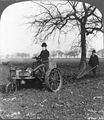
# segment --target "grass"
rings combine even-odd
[[[50,92],[45,89],[41,90],[31,89],[23,89],[18,91],[13,94],[7,96],[7,95],[1,93],[0,96],[0,114],[1,118],[6,119],[16,119],[14,118],[23,119],[49,119],[58,120],[56,119],[65,120],[104,120],[104,68],[104,63],[102,59],[100,60],[100,64],[97,73],[97,78],[95,78],[91,77],[91,73],[90,73],[84,77],[79,80],[70,81],[73,80],[69,77],[74,73],[78,73],[78,63],[79,61],[75,59],[74,61],[66,59],[67,60],[62,59],[58,59],[57,62],[57,66],[61,71],[63,78],[64,76],[64,81],[66,81],[63,85],[61,90],[59,92],[55,93]],[[3,68],[7,71],[1,76],[0,77],[1,80],[4,80],[4,78],[1,79],[1,77],[5,77],[6,80],[6,78],[8,70],[5,65],[5,68]]]

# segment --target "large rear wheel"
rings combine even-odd
[[[59,69],[55,68],[54,68],[51,70],[47,71],[45,79],[46,83],[48,87],[52,92],[56,92],[60,90],[62,86],[62,82],[63,84],[61,74]]]

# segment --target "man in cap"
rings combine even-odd
[[[94,50],[93,49],[92,54],[90,57],[88,64],[90,66],[95,69],[92,69],[93,75],[95,78],[96,76],[96,68],[97,68],[99,64],[99,60],[97,54],[96,56],[96,51]]]

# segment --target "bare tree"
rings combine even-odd
[[[53,36],[53,37],[59,33],[59,38],[62,33],[66,34],[70,34],[70,30],[77,29],[79,30],[80,36],[81,57],[80,68],[82,69],[86,67],[86,37],[91,34],[96,35],[96,32],[100,31],[103,32],[102,17],[102,15],[98,11],[96,7],[83,2],[78,2],[66,0],[67,1],[62,1],[60,2],[56,1],[49,2],[51,1],[45,2],[41,2],[43,1],[38,2],[32,1],[36,4],[39,5],[42,9],[40,13],[36,15],[32,16],[34,18],[32,22],[29,23],[34,27],[36,27],[35,32],[35,36],[34,34],[35,40],[38,40],[43,41],[48,40],[49,36]]]

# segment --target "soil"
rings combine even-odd
[[[63,78],[64,82],[62,88],[56,93],[51,92],[44,88],[42,90],[38,89],[22,89],[17,91],[13,94],[8,95],[4,93],[0,92],[0,117],[3,119],[43,119],[64,120],[104,120],[104,72],[103,67],[104,69],[104,63],[102,62],[99,66],[98,70],[97,71],[97,77],[92,77],[92,73],[90,73],[82,78],[78,80],[73,78],[72,76],[78,73],[78,63],[72,61],[70,62],[61,62],[57,63],[57,66],[61,71]]]

